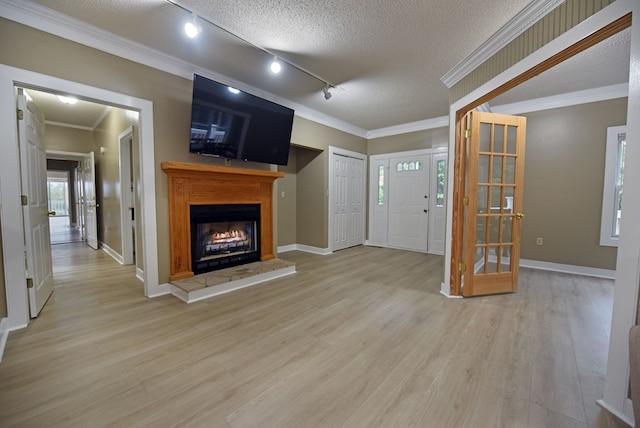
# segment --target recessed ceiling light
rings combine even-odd
[[[78,99],[74,97],[69,96],[57,95],[57,98],[62,102],[66,104],[71,104],[69,105],[76,104],[78,101]]]

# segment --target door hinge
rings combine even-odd
[[[465,129],[464,136],[466,138],[470,138],[471,136],[471,129]]]
[[[468,206],[469,204],[469,197],[465,196],[464,198],[463,196],[463,205]]]
[[[26,195],[21,195],[21,205],[23,206],[27,206],[28,204],[28,199]]]
[[[23,120],[24,116],[23,110],[19,109],[17,109],[17,119],[19,120]]]
[[[33,288],[33,278],[26,278],[27,289],[28,288]]]
[[[463,273],[466,269],[466,264],[464,263],[459,263],[458,266],[459,271],[463,271]]]

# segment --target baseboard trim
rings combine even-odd
[[[123,257],[114,250],[104,243],[102,241],[100,244],[100,248],[120,264],[124,266],[124,261]]]
[[[144,283],[144,270],[140,269],[141,268],[136,267],[136,278]]]
[[[2,361],[5,348],[9,333],[9,325],[8,318],[4,317],[5,318],[0,319],[0,362]]]
[[[520,267],[559,272],[608,279],[615,279],[616,274],[615,270],[602,269],[589,267],[555,263],[549,262],[521,259],[520,262]]]
[[[316,247],[300,244],[285,245],[287,246],[278,247],[277,252],[282,253],[296,250],[314,254],[321,255],[329,255],[333,253],[329,248],[322,248]]]
[[[618,418],[631,427],[635,427],[635,422],[631,416],[624,414],[619,411],[613,406],[612,406],[607,403],[602,399],[599,399],[595,402],[601,407]],[[632,408],[631,402],[629,399],[628,407]]]
[[[152,288],[152,293],[147,296],[147,297],[152,298],[154,298],[166,295],[172,294],[172,284],[166,283],[162,284],[158,284],[157,286],[153,287]]]
[[[223,284],[204,288],[188,292],[185,291],[170,283],[170,293],[186,303],[192,303],[216,296],[259,284],[264,282],[283,277],[296,273],[295,265],[249,277],[236,280]]]

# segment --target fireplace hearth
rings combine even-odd
[[[192,269],[195,275],[253,262],[260,260],[260,204],[223,204],[221,205],[191,205],[190,209]]]

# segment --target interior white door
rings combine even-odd
[[[429,200],[429,188],[430,154],[405,157],[390,158],[389,221],[388,246],[417,251],[427,251],[428,246]]]
[[[82,241],[86,241],[86,236],[84,214],[84,194],[83,163],[78,161],[78,165],[75,169],[75,190],[76,198],[75,202],[76,218],[76,224],[79,229],[81,233],[81,237]]]
[[[26,260],[26,269],[30,314],[31,318],[35,318],[39,313],[53,291],[53,279],[49,224],[46,170],[46,151],[44,145],[44,117],[35,104],[22,89],[18,89],[18,108],[22,111],[23,119],[19,121],[19,139],[22,195],[26,197],[26,204],[23,204],[23,220]]]
[[[348,181],[349,177],[348,168],[348,156],[332,155],[333,162],[334,186],[332,190],[333,222],[333,236],[332,251],[348,248],[347,229],[347,223],[349,218],[348,187]]]
[[[348,158],[348,169],[349,173],[348,188],[348,200],[349,220],[347,224],[347,246],[350,247],[364,244],[364,206],[365,192],[364,194],[365,160],[353,158]]]
[[[446,199],[447,153],[438,153],[431,155],[431,171],[430,186],[429,211],[428,251],[431,253],[444,254],[445,245],[446,207],[445,203]]]
[[[98,249],[97,224],[97,207],[99,206],[97,202],[95,190],[95,169],[94,152],[88,152],[82,162],[83,166],[84,208],[85,232],[87,245],[94,249]]]

